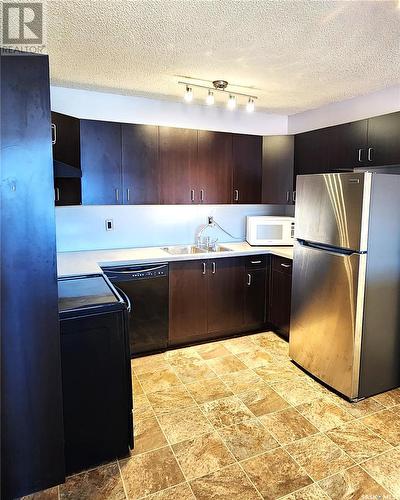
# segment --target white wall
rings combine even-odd
[[[396,85],[373,93],[334,103],[315,109],[292,115],[288,117],[288,133],[292,134],[334,125],[340,124],[398,111],[400,110],[400,85]]]
[[[287,133],[287,116],[256,111],[252,113],[238,109],[233,111],[215,106],[210,107],[192,103],[176,102],[92,91],[51,86],[51,107],[54,111],[82,118],[131,123],[147,124],[220,131],[262,135],[278,135]]]
[[[206,221],[208,215],[213,215],[218,223],[242,242],[245,238],[245,215],[286,215],[286,207],[271,205],[175,205],[145,206],[82,206],[56,207],[56,221],[57,251],[67,251],[156,246],[194,243],[196,233]],[[221,242],[235,241],[217,230],[210,235],[217,237]],[[114,231],[105,231],[105,219],[113,219]]]

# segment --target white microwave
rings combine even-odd
[[[249,244],[255,246],[259,245],[266,246],[276,245],[280,246],[284,246],[288,245],[293,246],[294,240],[294,217],[264,216],[248,216],[247,218],[246,239]]]

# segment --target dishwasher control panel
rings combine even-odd
[[[159,278],[168,277],[168,264],[153,264],[155,265],[131,266],[122,266],[104,267],[102,268],[106,275],[112,282],[129,281]]]

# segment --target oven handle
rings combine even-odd
[[[103,270],[106,274],[117,274],[124,275],[128,274],[132,275],[136,273],[152,271],[156,270],[161,269],[168,266],[168,264],[164,264],[162,265],[150,268],[142,268],[137,270],[121,271],[114,270],[111,266],[111,268],[103,268]]]
[[[113,286],[122,297],[127,306],[127,310],[129,314],[131,311],[131,303],[129,298],[125,292],[114,284]]]

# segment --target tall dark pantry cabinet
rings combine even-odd
[[[50,117],[48,56],[17,53],[10,55],[1,54],[1,500],[10,499],[63,482],[65,478],[64,469],[60,347],[56,269],[55,225]]]

